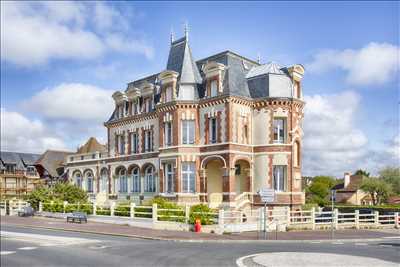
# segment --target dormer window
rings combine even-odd
[[[217,80],[212,80],[210,84],[210,97],[214,97],[218,95],[217,82]]]
[[[147,97],[144,101],[144,112],[150,112],[152,109],[152,102],[150,96],[148,99]]]
[[[124,106],[120,105],[118,107],[118,118],[122,118],[123,116],[123,107]]]
[[[124,116],[128,116],[129,114],[129,102],[124,102]]]
[[[168,86],[167,88],[166,86],[165,93],[165,101],[163,102],[168,102],[172,101],[173,97],[173,95],[172,86]]]
[[[137,99],[133,101],[132,104],[132,113],[133,115],[138,114],[139,114],[139,109],[140,111],[139,107],[139,103]]]

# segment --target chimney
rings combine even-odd
[[[352,175],[348,172],[345,172],[344,175],[344,188],[347,188],[348,184],[349,186],[350,180],[350,175]]]

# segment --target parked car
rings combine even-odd
[[[18,212],[18,216],[21,217],[26,217],[33,216],[34,214],[34,210],[31,206],[27,206],[25,207],[24,207],[20,210]]]

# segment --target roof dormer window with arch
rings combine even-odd
[[[161,90],[161,98],[163,103],[167,103],[175,100],[176,98],[176,88],[178,73],[174,71],[171,71],[167,70],[160,73],[159,78],[161,82],[162,85]]]
[[[207,62],[203,67],[203,72],[205,73],[206,83],[206,89],[205,96],[208,97],[215,97],[221,94],[222,94],[223,89],[222,84],[225,67],[223,64],[215,62]]]

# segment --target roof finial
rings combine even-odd
[[[170,35],[170,39],[171,45],[174,41],[174,31],[172,27],[171,28]]]
[[[261,57],[260,53],[257,53],[257,61],[260,65],[261,63]]]
[[[189,30],[189,26],[187,20],[184,24],[184,32],[186,40],[188,40]]]

